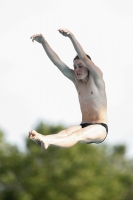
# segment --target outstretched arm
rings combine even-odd
[[[74,35],[68,30],[66,29],[62,29],[62,28],[58,30],[63,36],[65,36],[69,37],[79,57],[85,64],[88,68],[91,74],[96,77],[102,76],[102,73],[100,69],[86,56],[86,54],[83,49],[79,43],[76,39]]]
[[[65,63],[61,61],[59,57],[51,48],[48,43],[45,39],[42,34],[36,34],[32,36],[31,35],[32,42],[34,42],[34,40],[41,44],[42,44],[43,47],[46,53],[50,59],[53,63],[53,64],[57,66],[60,71],[68,78],[73,81],[73,76],[72,71]]]

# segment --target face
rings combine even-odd
[[[78,59],[77,59],[75,60],[74,61],[74,72],[77,78],[77,79],[81,80],[85,80],[87,77],[89,73],[89,71],[85,65],[82,60]]]

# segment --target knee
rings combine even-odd
[[[101,130],[103,131],[98,131],[90,133],[86,133],[85,135],[87,140],[95,143],[99,143],[103,141],[106,137],[107,133],[106,135],[106,131],[105,131]]]
[[[104,141],[107,136],[107,135],[106,131],[104,131],[102,132],[97,135],[97,143],[100,143]]]

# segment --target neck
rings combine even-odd
[[[87,83],[89,79],[89,74],[83,79],[81,79],[81,82],[85,84],[87,84]]]

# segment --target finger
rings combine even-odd
[[[34,35],[29,38],[33,40],[32,41],[34,40]]]
[[[60,33],[64,33],[64,31],[62,30],[60,30]]]
[[[58,31],[61,33],[61,32],[60,28]]]
[[[60,31],[59,32],[60,34],[64,34]]]
[[[36,37],[39,35],[35,34],[37,35],[33,35],[32,37],[32,41],[33,43],[35,39],[36,41]]]
[[[30,38],[34,38],[38,35],[36,34],[35,34],[30,37]]]
[[[61,28],[57,30],[60,32],[65,31]]]
[[[33,35],[30,37],[31,40],[34,36]]]

